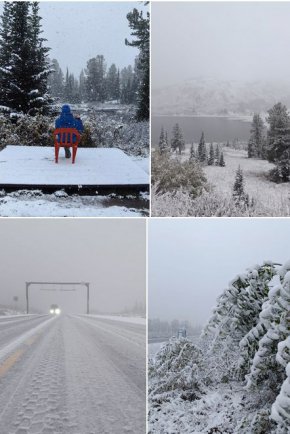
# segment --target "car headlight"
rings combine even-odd
[[[59,315],[61,312],[62,311],[58,308],[56,309],[55,310],[55,314]]]

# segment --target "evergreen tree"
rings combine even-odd
[[[221,167],[225,167],[225,163],[224,159],[223,152],[221,152],[219,162],[219,166]]]
[[[208,165],[214,165],[215,160],[214,155],[214,150],[212,142],[210,145],[209,156],[208,161]]]
[[[220,151],[219,146],[217,143],[215,150],[215,165],[219,165],[220,155]]]
[[[159,150],[161,154],[169,151],[168,141],[167,140],[167,136],[165,132],[164,133],[164,129],[162,126],[159,141]]]
[[[145,19],[143,13],[134,8],[127,16],[129,26],[132,30],[131,35],[136,38],[130,42],[126,39],[125,44],[129,46],[133,46],[139,48],[138,64],[138,68],[140,72],[140,79],[138,89],[138,108],[136,116],[138,120],[145,120],[149,119],[149,106],[150,86],[149,82],[150,72],[150,18],[148,12]]]
[[[249,199],[244,190],[244,179],[242,170],[239,166],[236,172],[235,180],[233,188],[233,196],[234,200],[237,205],[248,205],[249,201]]]
[[[44,46],[45,39],[41,37],[41,18],[39,15],[39,9],[38,2],[11,2],[9,6],[5,6],[2,17],[2,26],[0,48],[0,69],[1,105],[16,111],[31,114],[35,114],[47,110],[51,101],[47,93],[47,87],[48,77],[51,71],[49,66],[48,55],[49,49]],[[9,48],[10,53],[6,52]]]
[[[135,72],[134,72],[132,67],[130,64],[129,66],[122,69],[120,73],[120,97],[121,103],[128,104],[134,104],[136,103],[136,99],[138,83]]]
[[[183,149],[185,149],[185,143],[184,141],[182,132],[178,123],[176,123],[174,127],[173,127],[171,143],[171,149],[172,147],[173,151],[177,151],[177,149],[180,155]]]
[[[80,101],[86,101],[86,77],[84,71],[85,70],[82,70],[79,77],[79,91]]]
[[[120,79],[119,72],[115,64],[112,64],[108,70],[106,78],[107,91],[107,95],[108,99],[115,100],[119,100],[120,94]]]
[[[289,342],[290,330],[289,314],[290,308],[290,271],[287,271],[285,275],[281,277],[281,284],[277,285],[271,292],[271,303],[265,306],[261,315],[264,320],[263,324],[265,329],[265,333],[259,341],[258,348],[253,359],[250,372],[247,378],[247,388],[254,387],[276,394],[280,391],[282,385],[285,378],[285,368],[290,362]],[[276,400],[272,409],[272,414],[275,420],[283,422],[283,418],[289,425],[290,415],[287,416],[283,410],[284,405],[280,395]],[[289,270],[289,263],[285,265]]]
[[[265,156],[265,127],[264,123],[259,114],[254,114],[251,127],[250,134],[251,132],[250,138],[248,144],[248,157],[250,158],[254,157],[259,158],[264,158]]]
[[[4,3],[2,17],[1,15],[0,40],[0,102],[2,106],[7,106],[7,110],[9,110],[9,97],[8,99],[9,91],[10,72],[11,54],[11,32],[12,10],[12,3],[5,1]]]
[[[53,59],[51,63],[51,67],[52,71],[48,78],[48,83],[51,95],[56,98],[58,98],[62,101],[64,94],[64,76],[62,71],[57,60]]]
[[[270,126],[267,139],[267,156],[269,161],[276,163],[276,178],[284,182],[290,180],[290,142],[289,127],[290,121],[286,106],[279,103],[273,106],[268,112],[269,115],[267,120]]]
[[[96,57],[91,59],[87,62],[86,81],[86,92],[88,101],[93,102],[104,102],[106,97],[106,88],[105,77],[106,67],[105,60],[103,55],[97,55]]]
[[[195,161],[196,159],[196,154],[194,144],[193,142],[190,149],[190,154],[189,161]]]
[[[197,150],[197,157],[200,162],[204,164],[207,162],[207,153],[205,141],[204,137],[204,133],[203,131],[201,137]]]

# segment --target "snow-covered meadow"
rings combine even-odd
[[[152,216],[159,216],[257,216],[290,216],[290,187],[288,183],[277,184],[269,180],[268,173],[275,166],[265,160],[253,158],[247,158],[247,151],[240,149],[234,149],[220,145],[220,149],[224,152],[225,167],[213,166],[203,166],[203,171],[206,177],[209,189],[203,191],[202,195],[194,199],[186,192],[181,190],[174,193],[157,193],[153,187],[152,191]],[[253,201],[253,205],[248,208],[242,209],[235,206],[232,195],[236,172],[239,166],[243,169],[245,191]],[[182,161],[189,159],[190,147],[188,144],[181,157]]]

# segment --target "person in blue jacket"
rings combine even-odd
[[[72,113],[69,105],[66,104],[62,106],[62,110],[60,116],[56,119],[55,124],[55,128],[76,128],[81,134],[84,130],[84,129],[82,121],[79,116],[74,117]],[[71,155],[70,149],[65,147],[65,157],[70,159]],[[73,139],[73,143],[75,139],[75,137],[74,136]]]

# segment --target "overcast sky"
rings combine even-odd
[[[0,219],[0,238],[1,242],[0,257],[0,304],[12,304],[13,296],[19,296],[19,305],[24,305],[25,299],[25,281],[86,281],[91,283],[91,308],[101,311],[112,312],[118,311],[127,306],[131,307],[137,302],[145,302],[146,284],[145,271],[146,267],[145,260],[146,253],[145,240],[145,219]],[[47,311],[51,303],[55,303],[60,305],[64,311],[84,313],[86,308],[86,293],[84,288],[75,287],[76,291],[68,292],[58,291],[67,287],[43,286],[47,289],[56,288],[54,292],[41,290],[40,287],[31,287],[30,292],[31,306]]]
[[[274,262],[283,263],[290,259],[289,241],[290,237],[290,219],[260,219],[232,218],[210,219],[209,218],[182,219],[151,219],[149,225],[149,318],[153,318],[189,320],[193,323],[204,324],[209,316],[217,298],[237,274],[244,273],[247,267],[260,263],[265,260],[270,260]]]
[[[151,8],[152,12],[152,84],[153,88],[176,83],[195,77],[214,77],[222,79],[245,80],[286,80],[289,84],[290,76],[290,58],[289,54],[290,40],[290,28],[289,24],[290,8],[290,2],[152,2]]]
[[[50,57],[58,60],[61,67],[64,71],[68,66],[70,71],[78,75],[89,59],[99,54],[103,54],[108,65],[115,63],[120,69],[133,63],[138,52],[137,48],[125,46],[125,38],[131,40],[130,31],[126,16],[134,7],[145,10],[146,9],[140,2],[88,2],[84,1],[78,2],[52,2],[40,1],[40,16],[43,18],[42,23],[44,32],[43,35],[48,41],[47,46],[51,47]]]

